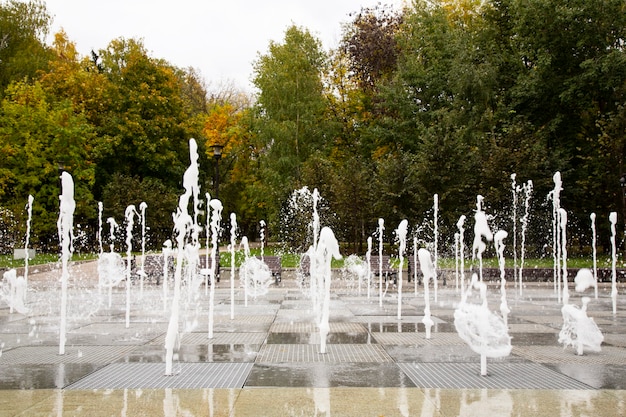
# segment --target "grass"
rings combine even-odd
[[[35,265],[39,265],[58,262],[60,261],[60,254],[53,254],[37,253],[36,257],[29,260],[29,266]],[[0,255],[0,268],[6,269],[17,268],[25,266],[25,259],[13,259],[13,255]],[[72,261],[79,261],[97,259],[98,255],[94,253],[92,254],[74,254],[72,257]]]
[[[275,246],[264,247],[264,256],[280,256],[282,268],[295,268],[299,267],[300,254],[285,252]],[[525,260],[524,269],[538,268],[553,268],[553,258],[532,258]],[[57,262],[61,259],[59,254],[48,254],[38,253],[36,257],[29,261],[29,265],[37,265]],[[14,268],[23,267],[25,263],[23,259],[14,260],[12,255],[0,255],[0,268]],[[571,258],[567,260],[567,268],[593,268],[592,258],[584,258]],[[455,268],[455,259],[444,257],[438,259],[438,268]],[[71,261],[77,261],[97,259],[98,255],[95,253],[90,254],[74,254]],[[229,268],[231,264],[231,254],[223,251],[220,257],[220,265],[224,268]],[[602,268],[611,268],[611,259],[607,256],[600,256],[597,260],[597,267]],[[498,268],[498,258],[488,258],[483,260],[483,266],[489,268]],[[237,250],[235,254],[235,265],[239,267],[245,258],[243,250]],[[338,260],[332,259],[332,268],[340,268],[344,266],[345,258]],[[515,265],[513,258],[506,258],[505,262],[506,268],[511,268]],[[251,256],[261,256],[260,248],[250,248]],[[396,269],[400,261],[396,256],[391,259]],[[472,263],[471,259],[465,259],[465,266],[469,267]],[[518,269],[521,262],[519,258],[517,263]],[[623,266],[621,260],[617,266]],[[137,252],[135,256],[141,256]],[[405,270],[407,260],[405,258]]]

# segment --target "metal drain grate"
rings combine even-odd
[[[488,389],[578,389],[588,390],[593,388],[541,365],[532,363],[489,363],[487,367],[488,373],[486,377],[480,376],[480,363],[421,363],[417,364],[399,363],[400,369],[414,382],[417,387],[428,388],[471,389],[483,388]]]
[[[392,360],[382,347],[376,344],[327,344],[327,354],[320,354],[320,345],[298,344],[271,344],[262,346],[257,357],[257,363],[314,362],[339,363],[358,362],[391,362]]]
[[[431,339],[426,339],[425,333],[418,333],[376,332],[372,332],[372,335],[377,342],[384,345],[415,346],[420,346],[431,345],[435,346],[454,345],[463,345],[465,344],[456,333],[431,333]]]
[[[245,333],[241,332],[225,333],[214,333],[213,338],[209,340],[207,332],[201,333],[197,333],[186,333],[182,334],[181,345],[195,345],[238,344],[261,344],[265,341],[267,334],[263,332]],[[165,335],[163,335],[150,342],[150,344],[157,345],[164,345]]]
[[[0,357],[0,364],[53,364],[72,363],[107,364],[116,361],[132,350],[137,346],[67,346],[64,355],[59,355],[59,346],[34,346],[18,347],[5,352]]]
[[[270,328],[270,332],[275,333],[313,333],[318,332],[318,328],[316,324],[308,322],[304,323],[302,322],[286,323],[282,322],[280,323],[274,323]],[[330,322],[330,333],[363,333],[367,331],[364,326],[358,323],[336,322]]]
[[[516,333],[551,333],[558,334],[558,330],[548,326],[540,324],[534,323],[508,323],[509,330],[509,334]]]
[[[422,324],[423,316],[402,316],[402,320],[398,320],[396,316],[390,315],[378,315],[374,316],[360,315],[356,315],[353,320],[354,322],[365,323],[418,323]],[[445,323],[445,321],[437,317],[433,316],[431,318],[435,324]]]
[[[601,352],[587,352],[582,356],[576,355],[573,348],[564,349],[560,346],[513,346],[512,354],[516,355],[535,362],[549,364],[605,364],[626,365],[626,357],[623,350],[617,347],[609,346],[602,346]]]
[[[276,316],[272,315],[235,315],[232,320],[229,315],[215,315],[214,318],[215,323],[233,323],[242,324],[240,323],[249,324],[255,323],[258,324],[269,324],[273,322]]]
[[[65,389],[152,389],[175,388],[183,389],[206,388],[241,388],[245,382],[252,368],[253,363],[182,363],[174,364],[175,375],[169,376],[164,375],[165,363],[134,363],[126,364],[116,363],[108,366],[87,376],[79,381],[70,385]]]

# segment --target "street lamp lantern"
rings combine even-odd
[[[214,184],[214,195],[216,199],[219,199],[219,161],[222,155],[223,145],[215,143],[211,146],[213,150],[213,156],[215,160]]]
[[[211,146],[213,150],[213,154],[215,159],[218,160],[221,158],[222,152],[224,146],[218,143],[215,143],[212,145]]]

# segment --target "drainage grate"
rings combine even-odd
[[[238,315],[236,314],[232,320],[229,315],[215,315],[214,318],[215,323],[221,323],[254,324],[252,323],[261,324],[269,324],[273,322],[276,316],[272,315]],[[205,318],[205,321],[209,320]]]
[[[425,333],[418,333],[414,332],[410,333],[384,332],[372,332],[372,335],[377,342],[384,345],[415,346],[420,346],[431,345],[435,346],[454,345],[463,345],[465,344],[456,333],[431,333],[431,339],[425,339]]]
[[[353,320],[354,322],[365,323],[422,323],[423,316],[402,316],[401,320],[397,320],[397,316],[389,315],[379,315],[373,316],[361,315],[357,315]],[[431,318],[435,324],[445,323],[445,321],[435,316],[431,316]]]
[[[508,323],[509,330],[509,334],[514,333],[558,333],[558,330],[541,324],[533,323]]]
[[[252,368],[253,363],[180,363],[174,364],[175,375],[169,376],[164,375],[165,363],[131,363],[127,364],[115,363],[91,374],[77,382],[70,385],[65,389],[154,389],[173,388],[186,389],[209,388],[241,388],[245,382]]]
[[[275,333],[313,333],[318,332],[318,328],[316,324],[309,322],[299,322],[289,323],[282,322],[278,323],[274,323],[270,328],[270,332]],[[330,333],[363,333],[367,331],[362,325],[357,323],[337,322],[330,322]]]
[[[242,332],[222,333],[214,333],[213,338],[209,339],[207,331],[203,333],[197,332],[192,333],[182,333],[181,345],[199,345],[234,344],[261,344],[265,341],[267,334],[262,332],[246,333]],[[150,342],[150,344],[157,345],[164,345],[164,342],[166,335],[163,335]]]
[[[382,347],[376,344],[327,344],[327,354],[320,354],[320,345],[300,344],[270,344],[262,346],[257,357],[257,363],[314,362],[339,363],[356,362],[391,362],[392,360]]]
[[[52,364],[75,363],[106,364],[116,361],[132,350],[137,346],[99,346],[67,346],[64,355],[59,355],[59,346],[34,346],[18,347],[5,352],[0,357],[0,364]]]
[[[576,355],[574,348],[569,348],[565,349],[560,346],[513,346],[512,354],[516,355],[535,362],[549,364],[605,364],[626,365],[626,356],[621,348],[610,346],[602,346],[601,352],[586,352],[581,356]]]
[[[594,389],[589,386],[538,364],[530,363],[488,363],[487,368],[489,376],[480,376],[480,363],[421,363],[417,364],[399,363],[398,365],[417,386],[423,388],[474,389],[480,388],[495,389]]]
[[[524,320],[528,322],[533,323],[556,326],[561,327],[563,322],[562,314],[555,315],[551,315],[547,312],[540,315],[534,315],[530,316],[528,315],[518,316],[515,317],[520,320]]]

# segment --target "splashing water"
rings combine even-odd
[[[208,295],[210,275],[208,271],[209,267],[210,247],[210,204],[211,198],[209,193],[205,193],[207,207],[205,228],[206,232],[206,242],[205,263],[204,263],[206,270],[201,271],[205,278],[204,285],[205,283],[205,296]]]
[[[464,253],[464,224],[466,219],[466,215],[462,215],[457,222],[457,227],[459,231],[459,255],[460,273],[461,291],[462,295],[464,292],[465,278]]]
[[[533,184],[531,180],[527,180],[529,181],[522,187],[525,193],[524,208],[525,209],[523,217],[521,219],[522,230],[521,235],[521,258],[519,272],[519,295],[521,296],[523,293],[523,272],[525,261],[525,255],[526,233],[528,228],[530,207],[530,200],[533,188]]]
[[[371,263],[372,241],[372,237],[368,236],[367,240],[368,248],[366,253],[366,257],[367,279],[367,298],[369,301],[371,294],[371,276],[372,278]]]
[[[434,261],[433,259],[434,277],[433,283],[434,291],[434,301],[437,302],[438,300],[438,283],[437,279],[438,263],[438,219],[439,203],[438,194],[434,194],[433,213],[434,249]],[[445,274],[443,284],[445,285]]]
[[[259,224],[260,228],[260,254],[262,260],[264,257],[265,234],[266,223],[264,220],[260,220]]]
[[[8,294],[7,291],[6,285],[0,285],[0,297],[5,300],[9,307],[10,315],[15,311],[20,314],[28,314],[29,311],[25,304],[26,282],[23,276],[18,277],[16,269],[11,269],[3,273],[3,279],[6,284],[8,284]]]
[[[513,236],[513,244],[514,276],[513,278],[516,288],[518,284],[517,269],[517,260],[518,262],[517,253],[517,214],[518,196],[519,188],[516,183],[516,173],[512,173],[510,177],[511,179],[511,186],[513,198],[512,207],[512,214]],[[521,285],[521,278],[520,280],[520,287]]]
[[[595,299],[598,299],[597,272],[597,250],[596,245],[597,241],[596,228],[596,214],[591,212],[590,216],[592,233],[592,245],[593,267],[593,277],[595,281]]]
[[[65,352],[67,321],[67,290],[69,275],[68,265],[73,249],[72,245],[73,233],[73,217],[76,205],[74,198],[74,182],[72,176],[66,172],[62,172],[61,179],[62,191],[60,197],[60,210],[57,224],[59,236],[61,243],[61,250],[62,270],[61,283],[62,287],[61,302],[60,336],[59,349],[59,354],[64,356]]]
[[[601,345],[604,339],[603,335],[592,318],[588,317],[587,312],[587,306],[590,301],[590,297],[582,297],[582,308],[569,304],[562,306],[563,326],[560,332],[558,341],[566,347],[570,346],[576,348],[577,355],[583,355],[585,349],[595,352],[601,351]]]
[[[383,294],[382,283],[383,277],[382,270],[383,248],[383,243],[384,223],[384,219],[379,218],[378,222],[379,228],[378,226],[379,246],[379,307],[382,307],[383,303]]]
[[[24,274],[23,278],[27,287],[28,282],[28,278],[29,260],[30,259],[28,247],[29,247],[29,242],[31,229],[32,213],[32,207],[34,199],[33,195],[29,195],[27,205],[27,221],[26,225],[25,246],[25,257],[24,259],[25,263],[24,270]]]
[[[398,251],[400,263],[398,269],[398,296],[397,315],[397,319],[401,321],[402,315],[402,271],[404,263],[404,255],[406,250],[408,227],[408,220],[404,219],[406,220],[402,220],[395,232],[399,243],[399,247]]]
[[[208,338],[213,339],[214,311],[214,297],[218,270],[217,259],[217,255],[219,248],[219,237],[221,229],[220,223],[221,221],[221,215],[223,208],[221,201],[217,199],[211,199],[209,205],[212,210],[211,217],[211,235],[212,239],[211,256],[211,266],[210,273],[211,285],[209,297],[209,309]]]
[[[474,238],[472,250],[472,260],[478,259],[479,263],[479,273],[480,281],[483,282],[483,268],[482,255],[486,248],[486,243],[482,241],[483,236],[487,241],[493,241],[493,235],[489,227],[486,214],[482,209],[482,204],[484,197],[478,194],[477,198],[474,231]]]
[[[359,296],[362,291],[362,285],[363,281],[367,279],[368,270],[367,265],[358,255],[352,254],[345,259],[343,269],[344,270],[347,282],[350,282],[351,277],[356,277],[357,281],[357,289]]]
[[[174,216],[174,229],[176,233],[177,251],[177,259],[174,277],[174,294],[172,299],[170,319],[165,339],[166,361],[165,375],[169,376],[173,374],[173,353],[176,346],[180,346],[179,322],[182,274],[182,265],[184,257],[184,250],[185,238],[188,228],[191,226],[192,220],[187,211],[187,207],[189,199],[189,195],[185,194],[179,198],[179,205]]]
[[[499,230],[494,236],[494,241],[498,257],[500,271],[501,283],[501,300],[500,309],[505,325],[508,326],[508,314],[510,313],[510,309],[508,307],[506,293],[505,265],[504,250],[505,246],[503,241],[508,237],[508,233],[503,230]]]
[[[232,321],[234,318],[235,290],[234,279],[235,281],[235,252],[237,232],[237,222],[235,213],[231,213],[230,217],[231,225],[231,237],[230,241],[231,261],[230,286],[231,303],[230,306],[230,317]]]
[[[102,219],[103,211],[103,204],[102,202],[98,202],[98,223],[97,240],[99,248],[99,254],[100,256],[103,252],[103,242],[102,235],[103,223]]]
[[[562,181],[560,172],[556,172],[553,176],[554,188],[548,195],[548,199],[552,199],[553,205],[553,213],[552,224],[553,228],[552,232],[553,238],[553,265],[554,287],[554,292],[558,294],[558,301],[561,301],[560,285],[561,281],[561,270],[560,266],[561,254],[561,235],[559,232],[560,223],[559,219],[560,213],[560,193],[562,190]]]
[[[341,259],[342,257],[339,251],[339,244],[330,228],[324,226],[320,232],[319,240],[312,254],[311,261],[311,276],[315,275],[317,284],[324,287],[323,298],[321,304],[321,314],[318,323],[320,338],[320,353],[326,354],[326,340],[330,329],[329,322],[331,275],[331,263],[332,259]]]
[[[163,310],[167,311],[168,288],[169,286],[169,258],[172,251],[172,243],[170,239],[167,239],[163,244],[162,254],[163,256]]]
[[[566,237],[567,217],[567,212],[563,208],[559,208],[559,225],[561,232],[561,241],[562,247],[561,251],[562,257],[562,273],[563,289],[562,294],[563,304],[569,304],[569,294],[567,274],[567,250],[566,245],[567,241]]]
[[[418,245],[418,241],[417,237],[413,237],[413,264],[412,266],[413,270],[414,290],[414,294],[416,298],[418,294],[417,285],[418,287],[418,271],[417,273],[418,267],[418,249],[419,249]]]
[[[144,278],[146,275],[144,268],[145,268],[145,256],[146,234],[146,215],[147,203],[143,202],[140,205],[140,215],[142,239],[141,242],[141,267],[138,272],[140,276],[140,299],[143,299]]]
[[[473,351],[481,355],[481,376],[487,376],[487,357],[496,358],[508,356],[512,349],[511,338],[508,334],[508,330],[502,318],[489,310],[487,302],[487,285],[483,282],[479,282],[477,275],[473,274],[472,278],[467,290],[462,296],[462,300],[454,313],[456,330],[459,335]],[[483,304],[475,304],[467,301],[473,287],[479,289]]]
[[[317,188],[314,188],[312,195],[313,199],[313,218],[312,222],[313,236],[314,247],[316,247],[318,240],[318,235],[320,231],[320,219],[318,211],[318,204],[320,197],[319,193]]]
[[[611,225],[611,235],[612,259],[612,288],[611,292],[613,315],[617,314],[617,297],[618,293],[617,289],[616,266],[617,261],[616,238],[616,234],[617,212],[611,212],[609,216],[609,220]]]
[[[432,262],[430,253],[427,249],[421,248],[418,252],[418,256],[421,270],[424,278],[423,282],[424,284],[424,299],[425,303],[424,312],[424,316],[421,322],[425,325],[426,339],[431,339],[431,329],[434,323],[431,317],[429,287],[429,282],[436,279],[434,266]]]
[[[105,256],[104,252],[98,261],[99,284],[108,287],[108,305],[110,309],[112,305],[112,290],[113,286],[118,285],[125,275],[125,266],[120,255],[114,252],[115,231],[119,227],[114,218],[112,217],[106,218],[110,228],[110,252]],[[106,264],[102,267],[102,271],[101,273],[100,263]],[[103,257],[108,259],[102,259]],[[122,268],[120,272],[120,267]]]
[[[240,280],[245,292],[245,306],[247,306],[248,295],[254,298],[265,295],[269,292],[269,288],[273,281],[272,274],[268,265],[259,258],[247,256],[240,267]],[[245,236],[242,240],[242,244],[243,244]]]
[[[194,195],[194,208],[200,203],[195,202],[195,198],[199,193],[197,159],[198,161],[197,145],[194,139],[189,139],[190,157],[190,165],[183,175],[183,186],[185,189],[185,193],[179,197],[179,201],[177,209],[173,216],[174,220],[174,230],[176,234],[177,252],[177,259],[174,277],[174,294],[172,300],[170,318],[165,338],[165,348],[166,352],[165,359],[165,375],[169,376],[173,375],[173,355],[175,347],[180,345],[179,321],[180,311],[181,286],[182,276],[182,266],[185,255],[185,238],[194,225],[192,217],[188,214],[188,207],[191,196]]]
[[[578,271],[574,280],[575,286],[575,292],[583,292],[587,289],[594,286],[597,290],[597,281],[593,274],[591,270],[587,268],[582,268]]]
[[[134,224],[134,217],[137,213],[134,205],[129,205],[126,209],[125,213],[126,225],[126,234],[127,256],[126,279],[126,328],[130,328],[130,317],[131,281],[132,247],[132,232]]]

